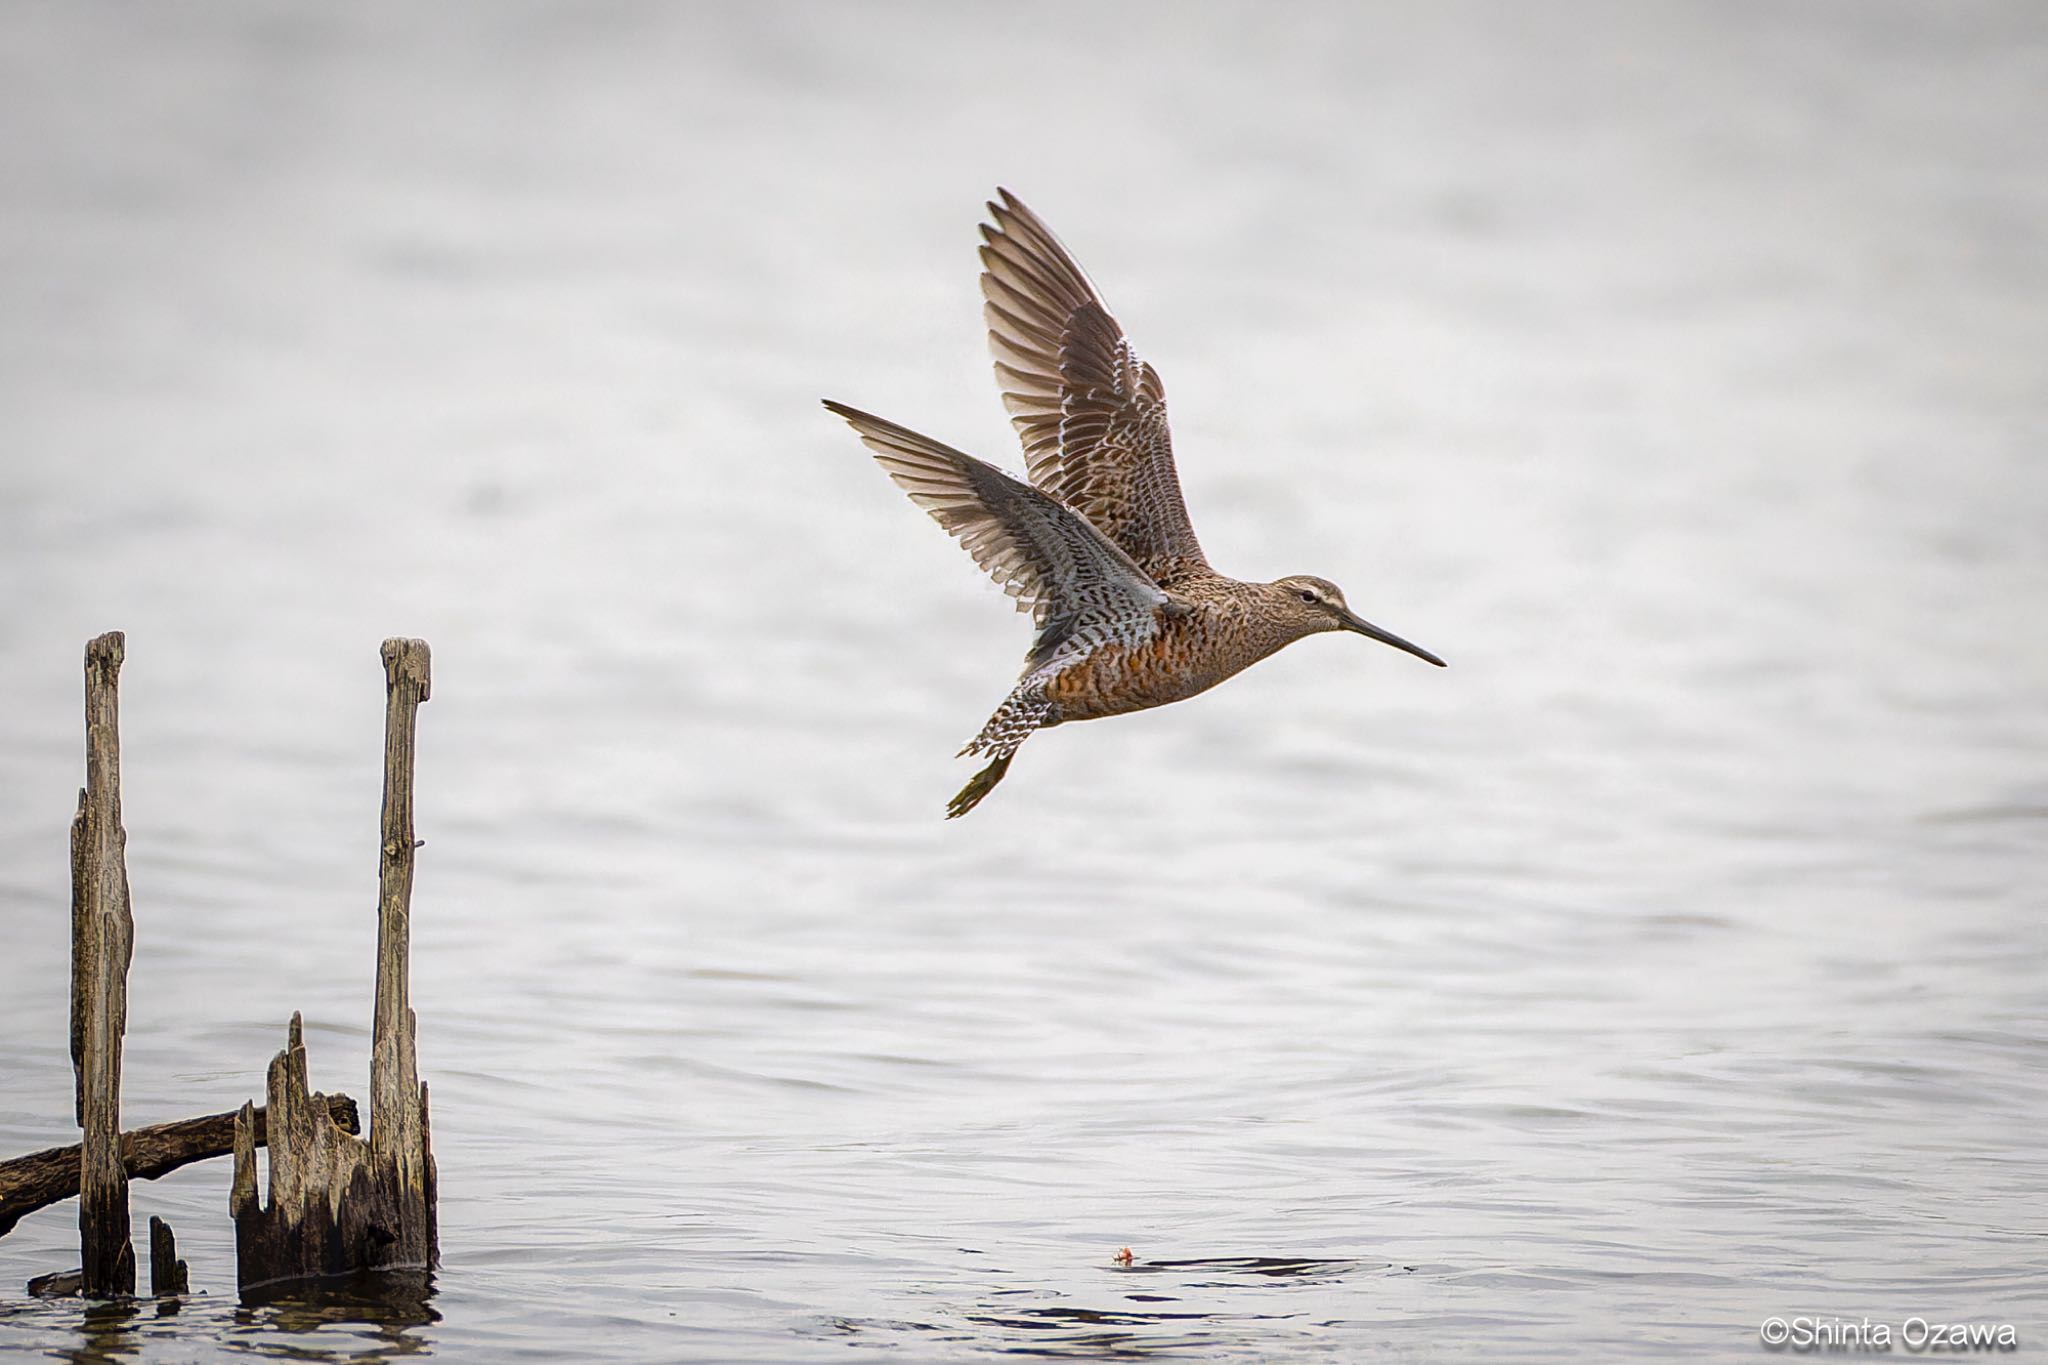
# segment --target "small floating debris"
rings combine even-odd
[[[1131,1249],[1127,1246],[1122,1248],[1111,1258],[1113,1263],[1120,1266],[1128,1267],[1134,1263],[1135,1257]]]

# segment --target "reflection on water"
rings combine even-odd
[[[234,1108],[256,1094],[286,1018],[304,1012],[315,1087],[366,1094],[384,636],[432,640],[436,697],[421,713],[412,995],[434,1108],[444,1263],[431,1297],[236,1300],[226,1162],[201,1163],[132,1190],[135,1223],[169,1217],[199,1293],[174,1306],[18,1302],[30,1275],[78,1263],[72,1209],[43,1210],[0,1240],[0,1352],[184,1362],[226,1354],[775,1362],[1042,1351],[1259,1360],[1397,1353],[1563,1361],[1747,1353],[1768,1313],[2007,1320],[2048,1332],[2048,915],[2048,460],[2048,248],[2040,194],[2044,6],[1394,3],[1307,7],[1035,5],[223,4],[15,7],[6,44],[0,233],[0,1155],[69,1142],[67,827],[79,778],[81,645],[123,628],[124,815],[136,921],[123,1111],[136,1124]],[[1019,190],[1086,261],[1167,387],[1190,510],[1219,569],[1252,579],[1312,568],[1454,662],[1439,672],[1358,641],[1311,640],[1193,702],[1046,735],[971,820],[938,818],[963,776],[950,759],[1012,678],[1029,629],[816,404],[841,393],[1017,468],[980,336],[973,223],[997,182]]]
[[[228,1344],[254,1353],[308,1360],[371,1362],[424,1354],[430,1349],[428,1339],[412,1330],[441,1320],[431,1303],[434,1279],[430,1273],[394,1271],[343,1277],[286,1286],[271,1286],[243,1295]]]
[[[207,1293],[105,1302],[45,1301],[32,1305],[0,1305],[0,1323],[13,1323],[46,1354],[86,1365],[141,1358],[183,1360],[232,1353],[288,1360],[342,1362],[365,1365],[432,1353],[431,1337],[418,1330],[438,1322],[432,1276],[417,1272],[390,1272],[321,1280],[235,1298]]]
[[[1227,1307],[1208,1306],[1218,1297],[1206,1291],[1242,1289],[1272,1280],[1274,1289],[1332,1291],[1348,1279],[1394,1272],[1396,1267],[1316,1258],[1242,1256],[1133,1261],[1130,1265],[1116,1265],[1101,1285],[1072,1295],[1089,1302],[1046,1302],[1061,1295],[1020,1287],[997,1290],[948,1318],[923,1322],[832,1320],[829,1330],[852,1339],[885,1338],[899,1347],[928,1343],[933,1347],[992,1346],[1007,1353],[1090,1358],[1139,1358],[1223,1351],[1254,1341],[1267,1353],[1311,1340],[1321,1297],[1229,1298]],[[1117,1276],[1158,1277],[1141,1291],[1118,1285]]]
[[[1363,1272],[1369,1268],[1352,1261],[1301,1258],[1252,1256],[1248,1257],[1218,1257],[1175,1260],[1134,1260],[1130,1265],[1118,1267],[1125,1274],[1182,1274],[1189,1271],[1207,1270],[1229,1275],[1245,1274],[1284,1279],[1320,1278]],[[1369,1269],[1386,1270],[1393,1267],[1381,1265]]]
[[[66,1349],[63,1354],[78,1365],[135,1357],[139,1352],[139,1335],[136,1329],[146,1306],[131,1302],[98,1302],[83,1305],[77,1324],[78,1345]]]

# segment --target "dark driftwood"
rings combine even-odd
[[[77,1269],[63,1272],[54,1272],[32,1278],[26,1282],[26,1290],[32,1296],[42,1298],[77,1298],[81,1292],[82,1274]]]
[[[80,1181],[81,1285],[85,1296],[99,1298],[131,1295],[135,1288],[135,1267],[120,1130],[120,1072],[126,1008],[125,984],[132,951],[133,925],[125,866],[125,833],[121,823],[117,677],[124,655],[124,635],[113,631],[91,641],[86,650],[87,785],[81,791],[71,836],[73,887],[73,947],[71,1047],[76,1079],[75,1107],[83,1138]]]
[[[286,1048],[272,1060],[266,1084],[270,1112],[269,1207],[261,1205],[256,1190],[253,1105],[245,1105],[236,1125],[234,1178],[230,1206],[236,1225],[238,1285],[245,1292],[275,1281],[375,1270],[431,1268],[438,1260],[435,1184],[426,1088],[417,1078],[415,1019],[409,1005],[409,906],[415,851],[412,792],[417,708],[430,694],[429,652],[425,641],[393,639],[381,648],[388,688],[379,896],[379,947],[372,1045],[371,1108],[367,1143],[340,1132],[308,1085],[301,1019],[293,1015]]]
[[[122,1135],[122,1163],[128,1179],[156,1179],[187,1164],[230,1154],[233,1149],[236,1113],[228,1112],[130,1130]],[[5,1235],[27,1214],[79,1194],[82,1148],[71,1144],[0,1162],[0,1235]],[[348,1133],[359,1132],[356,1102],[344,1093],[326,1097],[332,1122]],[[254,1110],[254,1141],[259,1146],[267,1143],[267,1110]]]
[[[180,1295],[189,1293],[189,1277],[187,1264],[177,1257],[174,1236],[170,1225],[160,1217],[152,1216],[150,1220],[151,1262],[151,1292],[153,1296]]]

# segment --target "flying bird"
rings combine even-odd
[[[1178,484],[1162,384],[1154,367],[1140,359],[1085,272],[1040,218],[1007,190],[1000,189],[981,231],[981,289],[998,384],[1023,446],[1029,482],[908,428],[829,399],[824,406],[848,422],[894,481],[963,545],[979,565],[1031,616],[1038,631],[1018,682],[962,753],[990,759],[948,804],[948,819],[965,815],[1003,779],[1023,742],[1043,728],[1155,707],[1194,696],[1306,635],[1351,630],[1442,667],[1444,660],[1354,614],[1336,585],[1318,576],[1292,575],[1269,582],[1238,581],[1213,571],[1199,546]]]

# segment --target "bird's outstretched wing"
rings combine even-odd
[[[896,424],[828,399],[823,405],[849,423],[892,479],[966,548],[980,566],[1034,618],[1040,632],[1030,660],[1034,665],[1052,658],[1068,641],[1150,634],[1160,610],[1175,608],[1167,593],[1122,550],[1080,515],[1040,490],[1015,479],[983,461]]]
[[[982,225],[981,285],[998,382],[1024,447],[1031,483],[1086,517],[1157,582],[1168,587],[1185,574],[1209,569],[1189,520],[1175,468],[1162,383],[1153,367],[1139,358],[1081,267],[1035,214],[1007,190],[998,190],[999,200],[988,204],[992,222]]]

